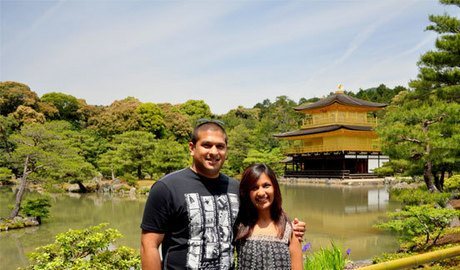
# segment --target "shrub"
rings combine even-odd
[[[446,190],[447,191],[460,191],[460,175],[454,175],[450,177],[446,179],[445,178],[444,187]]]
[[[130,186],[135,187],[137,186],[137,181],[138,179],[132,175],[128,173],[125,173],[122,178],[123,178],[126,183]]]
[[[117,230],[109,228],[105,230],[106,224],[102,224],[95,226],[80,230],[70,230],[64,233],[58,234],[54,243],[37,248],[36,251],[30,254],[31,264],[24,269],[140,269],[140,255],[133,249],[122,246],[117,248],[112,245],[114,241],[122,236]]]
[[[432,204],[436,204],[442,207],[445,207],[451,195],[448,193],[433,193],[428,191],[425,186],[421,188],[413,189],[392,189],[391,192],[392,199],[402,202],[405,205],[417,205]]]
[[[454,216],[458,216],[460,212],[457,210],[433,207],[432,205],[422,205],[420,206],[408,206],[400,211],[389,213],[390,221],[379,223],[376,227],[392,231],[397,233],[399,240],[402,245],[408,245],[409,248],[416,248],[419,244],[421,248],[425,247],[432,241],[431,245],[434,245],[450,222]],[[420,236],[424,239],[420,243]]]

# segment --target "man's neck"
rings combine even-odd
[[[208,175],[197,170],[196,166],[194,166],[193,163],[190,167],[191,170],[197,174],[206,178],[208,178],[213,179],[218,178],[220,173],[218,173],[215,175]]]

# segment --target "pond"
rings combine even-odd
[[[351,248],[351,260],[367,259],[384,252],[394,251],[398,246],[394,236],[381,232],[371,226],[387,212],[395,208],[397,204],[389,201],[388,193],[385,187],[370,186],[366,187],[360,186],[295,185],[282,185],[283,206],[291,218],[297,217],[307,222],[306,242],[311,242],[313,250],[329,246],[332,241],[346,249]],[[27,265],[27,254],[33,251],[36,247],[52,243],[56,234],[72,229],[79,229],[105,222],[110,224],[110,227],[117,229],[125,236],[116,243],[139,249],[140,232],[139,225],[141,220],[146,197],[134,198],[114,196],[107,194],[65,194],[52,196],[51,216],[42,226],[4,232],[0,232],[0,257],[1,269],[8,270]],[[0,189],[0,216],[6,216],[10,213],[8,206],[14,202],[14,196],[10,189]]]

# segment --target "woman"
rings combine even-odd
[[[246,169],[243,174],[239,189],[240,205],[239,213],[234,229],[235,241],[235,245],[237,249],[237,263],[238,269],[302,269],[302,261],[301,246],[298,239],[294,236],[291,223],[282,208],[282,200],[279,185],[274,172],[266,164],[254,164]]]

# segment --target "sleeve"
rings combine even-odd
[[[166,233],[170,224],[169,222],[171,219],[174,208],[172,195],[170,191],[163,182],[156,182],[152,187],[149,194],[144,210],[142,222],[140,227],[144,230],[159,233]]]

